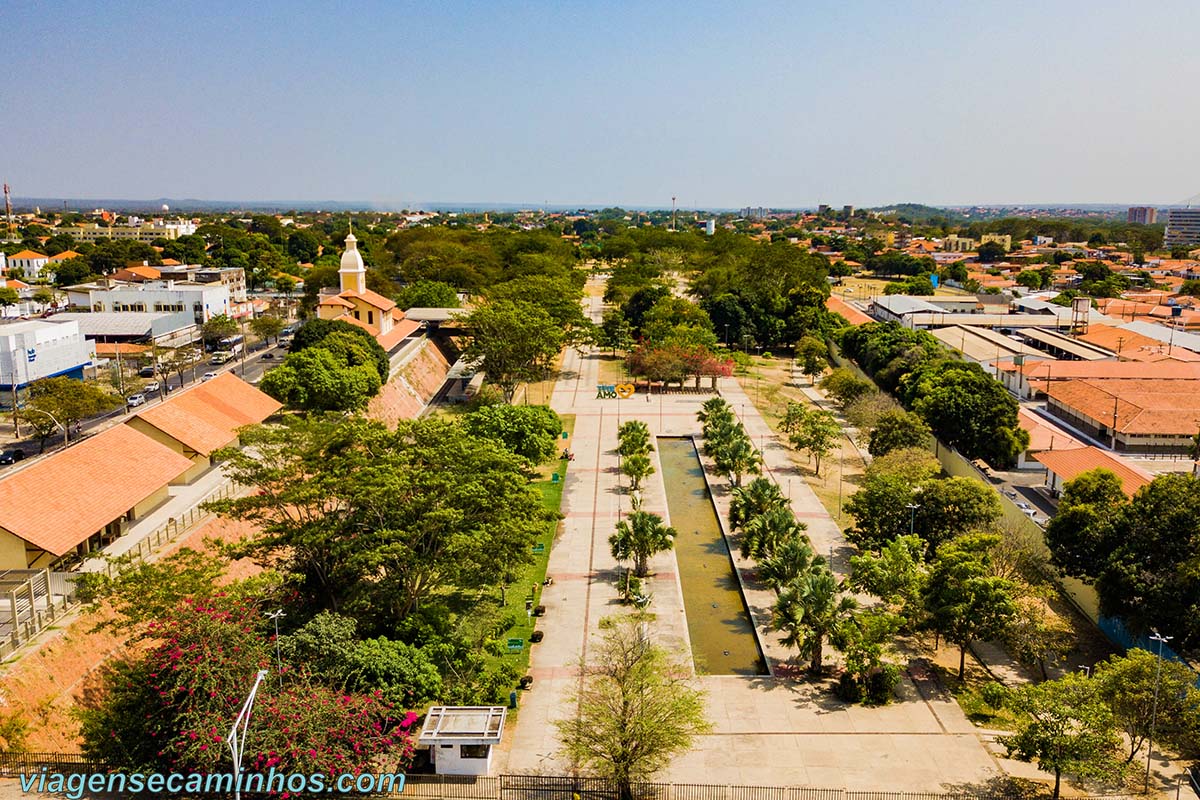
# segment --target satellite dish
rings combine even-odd
[[[168,204],[164,204],[161,206],[161,210],[165,212],[170,210],[170,208]]]

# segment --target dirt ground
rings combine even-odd
[[[69,752],[79,750],[78,722],[74,715],[76,705],[94,690],[101,664],[128,647],[129,633],[111,629],[95,630],[96,624],[113,618],[110,612],[83,612],[77,609],[29,646],[19,651],[4,664],[0,680],[0,713],[25,720],[28,726],[24,749],[34,752]],[[160,558],[187,547],[204,552],[215,552],[205,540],[227,542],[239,539],[253,530],[245,523],[213,517],[162,551]],[[251,561],[232,562],[223,577],[227,581],[248,577],[259,569]]]

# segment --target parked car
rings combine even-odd
[[[261,358],[265,360],[273,360],[276,356],[271,352],[265,352]]]
[[[161,385],[159,381],[152,381],[144,386],[142,392],[144,394],[149,394],[159,392],[161,388]]]
[[[1033,510],[1031,506],[1027,503],[1023,502],[1016,503],[1018,508],[1027,513]]]
[[[139,377],[146,378],[151,378],[155,376],[156,372],[155,367],[151,366],[144,366],[139,371]]]
[[[130,407],[134,407],[142,405],[146,403],[146,398],[143,394],[139,393],[129,396],[127,399],[127,403]]]
[[[213,379],[217,377],[219,373],[210,371],[203,374],[202,381],[205,382]]]
[[[1013,489],[1009,488],[1004,491],[1004,494],[1008,496],[1009,498],[1016,499],[1018,496],[1017,492]]]
[[[0,452],[0,465],[11,465],[25,458],[25,452],[19,449],[7,449]]]

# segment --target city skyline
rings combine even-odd
[[[752,15],[715,4],[658,6],[559,4],[551,14],[532,6],[356,4],[334,11],[314,3],[264,4],[251,9],[222,3],[144,10],[117,3],[96,16],[87,4],[9,4],[0,14],[11,41],[5,139],[14,158],[3,175],[19,197],[181,197],[202,200],[369,202],[397,207],[441,204],[666,207],[672,194],[687,208],[805,207],[824,202],[868,207],[909,201],[940,205],[1181,205],[1200,189],[1200,154],[1188,145],[1200,112],[1179,105],[1175,86],[1192,84],[1200,71],[1187,40],[1200,10],[1183,2],[1165,2],[1130,14],[1128,4],[1067,2],[1032,9],[985,1],[964,9],[936,3],[891,4],[863,2],[797,10],[782,4],[756,6]]]

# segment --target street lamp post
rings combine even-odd
[[[63,443],[65,448],[69,444],[68,437],[68,428],[62,423],[51,413],[37,408],[26,409],[24,413],[33,412],[44,414],[51,419],[53,423],[63,431]]]
[[[273,620],[275,632],[275,647],[277,662],[277,670],[279,677],[280,687],[282,690],[282,669],[279,634],[279,618],[286,615],[283,609],[277,609],[276,611],[266,614],[266,617]]]
[[[914,535],[915,521],[915,511],[920,508],[920,505],[915,503],[909,503],[905,506],[910,512],[910,530],[909,532],[910,536]]]
[[[1156,672],[1155,685],[1152,704],[1152,715],[1147,747],[1148,747],[1144,787],[1144,791],[1148,791],[1148,787],[1150,775],[1154,735],[1156,726],[1157,704],[1161,675],[1162,651],[1163,644],[1175,637],[1164,636],[1153,630],[1150,639],[1158,643]]]
[[[249,721],[258,688],[268,671],[260,670],[241,710],[235,720],[226,739],[231,753],[233,765],[234,793],[235,800],[240,800],[240,787],[241,763]]]

